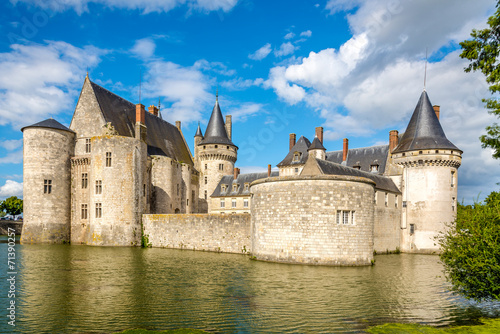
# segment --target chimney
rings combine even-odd
[[[240,169],[235,167],[233,171],[234,171],[234,180],[235,180],[237,179],[240,172]]]
[[[181,131],[181,121],[176,121],[175,123],[177,128],[178,128],[179,131]]]
[[[322,145],[323,143],[323,127],[316,127],[315,130],[315,135],[321,143]]]
[[[341,161],[345,162],[347,158],[348,152],[348,139],[346,138],[344,138],[343,143],[343,160]]]
[[[145,106],[141,104],[136,104],[136,123],[140,123],[145,124]]]
[[[230,115],[226,115],[226,119],[225,126],[226,130],[229,140],[233,140],[231,139],[232,135],[232,116]]]
[[[289,151],[291,151],[291,150],[296,143],[296,134],[292,133],[289,136]]]
[[[271,175],[271,164],[268,164],[268,177],[272,176]]]
[[[158,117],[158,108],[155,106],[154,105],[150,105],[148,109],[149,113],[153,114],[153,115]]]
[[[440,106],[436,105],[434,105],[433,108],[435,112],[438,119],[439,121],[440,115]]]
[[[396,130],[391,130],[389,133],[389,152],[391,152],[398,146],[399,142],[398,131]]]

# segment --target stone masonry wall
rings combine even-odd
[[[368,179],[356,177],[324,176],[316,176],[302,177],[283,177],[263,179],[252,183],[250,191],[254,194],[252,202],[252,255],[261,260],[292,263],[331,265],[370,265],[373,259],[374,197],[374,183]],[[337,215],[338,209],[354,214],[354,224],[349,217],[346,225],[342,220],[338,224]]]
[[[247,254],[250,249],[250,214],[244,214],[223,215],[217,214],[169,214],[163,215],[152,214],[148,215],[143,215],[143,233],[152,247],[174,248],[181,249]]]
[[[374,250],[378,253],[391,252],[400,249],[400,234],[402,198],[400,194],[389,193],[379,190],[377,190],[375,195],[377,199],[375,204],[374,221]],[[386,200],[386,195],[387,193],[387,203]]]

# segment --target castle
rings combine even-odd
[[[281,262],[335,265],[366,265],[371,263],[374,252],[394,251],[432,253],[439,251],[432,238],[456,215],[457,170],[461,163],[462,152],[447,139],[439,121],[439,107],[431,105],[427,92],[423,91],[405,132],[390,131],[388,145],[351,149],[346,138],[342,151],[327,151],[323,144],[323,128],[317,127],[313,141],[291,134],[289,140],[289,152],[278,165],[279,171],[263,173],[241,174],[235,166],[238,148],[232,141],[232,122],[230,114],[224,120],[217,98],[204,135],[199,124],[194,137],[194,156],[188,147],[179,122],[173,125],[162,119],[157,107],[133,104],[94,83],[86,76],[69,129],[52,118],[23,128],[24,206],[24,222],[21,243],[64,243],[95,245],[138,246],[146,234],[151,246],[199,249],[250,253],[257,259]]]

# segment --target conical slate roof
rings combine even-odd
[[[22,132],[25,128],[34,127],[52,128],[55,129],[62,130],[74,133],[74,131],[73,131],[52,118],[39,122],[22,128],[21,129]]]
[[[307,161],[308,155],[308,149],[311,145],[311,143],[306,137],[302,136],[301,136],[294,146],[292,148],[287,155],[277,166],[279,167],[292,165],[299,164],[303,164]],[[299,161],[293,161],[295,152],[299,152],[301,153]]]
[[[217,99],[212,112],[211,117],[208,124],[204,138],[199,145],[210,144],[219,144],[236,146],[232,142],[228,137],[225,126],[222,114],[219,105],[218,101]]]
[[[315,137],[313,141],[308,149],[309,152],[309,150],[318,149],[326,151],[326,150],[318,138],[319,137]]]
[[[195,137],[199,136],[203,137],[203,135],[200,127],[200,123],[198,121],[198,125],[197,130],[195,136]]]
[[[425,90],[424,90],[421,95],[407,128],[399,144],[392,153],[397,153],[416,150],[429,149],[448,149],[462,151],[447,139],[445,134],[437,117],[427,94]]]

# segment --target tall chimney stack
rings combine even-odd
[[[271,169],[271,164],[268,164],[268,177],[272,176],[271,175],[271,171],[272,167]]]
[[[391,130],[389,133],[389,151],[390,153],[398,146],[399,142],[398,131],[396,130]]]
[[[150,105],[148,109],[149,113],[153,114],[153,115],[158,117],[158,108],[155,106],[154,105]]]
[[[343,160],[341,161],[345,162],[347,160],[348,150],[348,139],[346,138],[344,138],[343,143]]]
[[[434,105],[433,108],[435,112],[438,119],[439,121],[440,115],[440,106],[436,105]]]
[[[291,150],[296,143],[296,134],[292,133],[289,136],[289,151],[291,151]]]
[[[175,123],[177,128],[178,128],[180,132],[181,130],[181,121],[176,121]]]
[[[235,180],[237,179],[240,172],[240,169],[235,167],[233,171],[234,180]]]
[[[230,115],[226,115],[226,119],[225,126],[226,130],[229,140],[232,140],[232,116]]]
[[[323,127],[316,127],[315,130],[315,135],[321,143],[322,145],[323,143]]]
[[[145,106],[141,104],[136,104],[136,123],[140,123],[145,124]]]

